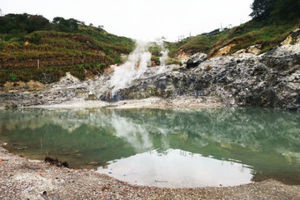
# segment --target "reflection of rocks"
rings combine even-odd
[[[267,173],[269,177],[273,177],[283,169],[290,173],[299,172],[299,158],[298,147],[300,143],[299,127],[300,116],[296,113],[264,109],[243,109],[234,108],[230,109],[211,109],[194,112],[155,110],[124,110],[120,111],[110,110],[45,110],[41,109],[18,111],[0,111],[0,139],[8,143],[8,148],[13,148],[17,151],[27,152],[31,155],[31,149],[39,155],[41,150],[52,157],[59,155],[58,159],[67,161],[71,164],[80,158],[84,158],[81,162],[91,163],[100,158],[104,160],[102,164],[113,159],[118,159],[154,149],[162,151],[172,148],[200,154],[206,157],[210,156],[220,160],[238,160],[245,164],[254,166],[255,170]],[[299,181],[300,177],[289,177],[289,180]],[[264,161],[267,156],[270,160]]]
[[[28,129],[34,130],[51,124],[57,125],[69,133],[73,132],[80,127],[85,126],[93,127],[107,130],[111,130],[113,135],[122,138],[131,144],[136,150],[141,151],[155,146],[151,138],[153,133],[168,137],[171,135],[178,135],[181,141],[195,140],[199,146],[205,146],[213,141],[218,143],[222,146],[230,149],[234,145],[247,146],[253,150],[267,147],[271,142],[274,149],[279,142],[293,143],[300,143],[300,138],[298,134],[300,127],[298,126],[299,116],[295,113],[287,113],[269,110],[259,110],[257,109],[248,111],[243,109],[225,109],[209,110],[200,112],[164,111],[155,110],[135,111],[102,111],[96,110],[90,111],[86,110],[70,111],[63,110],[57,111],[42,110],[20,112],[16,111],[3,112],[7,119],[0,121],[0,126],[3,131],[25,130]],[[281,147],[275,150],[279,153],[285,155],[289,152],[296,152],[295,148],[287,145],[286,148]],[[164,146],[171,146],[165,137]]]

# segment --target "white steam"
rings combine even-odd
[[[114,71],[109,81],[109,87],[111,90],[112,97],[113,96],[121,89],[128,87],[132,82],[133,81],[142,77],[143,75],[147,70],[147,68],[151,66],[151,54],[148,49],[151,45],[151,43],[147,43],[139,41],[138,40],[136,49],[129,55],[128,60],[123,64],[114,68]],[[160,46],[162,47],[161,55],[160,60],[161,66],[165,66],[166,65],[166,61],[168,58],[168,50],[164,47],[164,43],[162,39],[158,39],[155,43]]]
[[[110,86],[112,89],[112,95],[113,95],[119,90],[123,88],[125,88],[134,80],[140,77],[147,69],[151,64],[151,54],[148,50],[148,44],[143,42],[137,42],[137,46],[135,50],[129,55],[128,60],[127,62],[120,66],[116,67],[115,66],[114,72],[111,78],[110,82]]]

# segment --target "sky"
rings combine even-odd
[[[2,14],[15,13],[25,13],[42,15],[51,20],[57,16],[67,18],[74,18],[83,21],[87,24],[91,23],[96,26],[103,25],[105,30],[111,33],[140,40],[149,41],[163,36],[170,41],[175,41],[179,38],[185,36],[195,35],[211,31],[217,28],[239,25],[251,19],[249,15],[251,12],[250,6],[253,0],[46,0],[1,0],[0,7]]]

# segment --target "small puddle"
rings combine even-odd
[[[106,167],[99,167],[97,172],[106,174],[123,181],[133,184],[148,186],[168,187],[171,188],[183,187],[190,188],[188,187],[223,186],[233,186],[251,183],[253,175],[250,167],[236,162],[224,161],[219,160],[180,150],[175,150],[171,149],[161,153],[154,151],[146,152],[112,162]]]

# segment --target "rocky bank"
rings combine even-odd
[[[192,96],[196,98],[210,97],[214,97],[220,100],[224,105],[252,106],[269,107],[300,111],[300,30],[298,29],[290,36],[280,46],[260,55],[252,53],[245,53],[246,51],[229,56],[221,56],[213,58],[207,58],[206,54],[200,53],[193,55],[187,62],[187,64],[181,67],[177,66],[171,66],[172,69],[159,74],[153,74],[149,69],[148,76],[134,81],[130,87],[121,90],[114,96],[110,99],[140,99],[155,96],[166,98],[175,98],[183,95]],[[106,96],[102,96],[102,100],[109,100]]]

